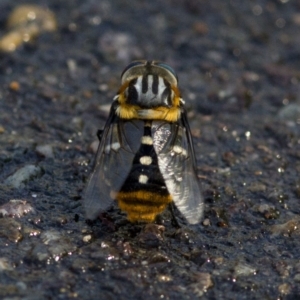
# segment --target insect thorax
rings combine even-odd
[[[136,77],[123,85],[115,99],[119,102],[119,106],[116,111],[120,118],[125,119],[165,120],[169,122],[174,122],[178,120],[180,116],[180,107],[182,100],[177,86],[173,86],[164,78],[156,74],[145,74]]]

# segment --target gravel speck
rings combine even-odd
[[[1,206],[0,207],[0,216],[5,217],[20,217],[30,212],[35,212],[34,208],[31,205],[31,204],[24,200],[20,200],[14,199],[6,203]]]
[[[16,188],[24,187],[24,184],[33,179],[42,175],[42,171],[41,167],[33,165],[25,165],[25,166],[19,169],[13,174],[6,178],[7,179],[3,182],[7,185],[12,186]]]

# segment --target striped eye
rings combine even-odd
[[[178,80],[177,74],[175,72],[173,68],[172,68],[168,65],[164,63],[155,63],[156,65],[163,68],[167,70]]]
[[[134,61],[132,62],[128,65],[126,67],[123,71],[121,75],[121,79],[122,78],[124,73],[131,68],[139,65],[145,65],[146,61],[144,60],[136,60],[138,61]]]

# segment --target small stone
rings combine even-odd
[[[300,104],[294,103],[290,103],[292,104],[289,104],[280,109],[280,110],[278,113],[279,118],[286,121],[290,121],[297,122],[299,119],[300,121]]]
[[[19,169],[13,174],[8,177],[4,182],[7,185],[12,186],[15,188],[19,188],[23,186],[23,184],[33,179],[34,178],[41,176],[42,172],[42,170],[40,167],[32,165],[27,165]]]
[[[47,250],[47,246],[44,246],[46,245],[39,243],[37,243],[32,246],[32,247],[27,253],[25,259],[27,263],[30,262],[34,262],[36,261],[41,262],[49,260],[50,256]]]
[[[261,204],[257,206],[257,211],[263,215],[266,219],[275,219],[279,217],[279,211],[275,209],[275,206],[267,204]]]
[[[92,238],[92,235],[88,234],[90,235],[86,235],[83,237],[83,241],[86,242],[90,242]]]
[[[78,130],[82,130],[84,125],[84,122],[82,118],[80,117],[73,117],[71,123],[72,121],[72,123],[76,128]]]
[[[300,233],[300,218],[298,217],[296,217],[283,224],[279,224],[271,226],[270,227],[270,231],[276,236],[281,234],[286,235],[296,234],[299,235]]]
[[[266,185],[258,182],[254,183],[252,183],[249,187],[248,185],[248,190],[251,192],[262,192],[266,191]]]
[[[294,279],[296,282],[300,282],[300,273],[296,274],[294,277]]]
[[[279,293],[285,295],[289,294],[290,290],[291,290],[291,286],[289,284],[285,283],[284,283],[280,285],[279,285],[278,289]]]
[[[12,81],[9,85],[9,89],[16,92],[17,91],[19,91],[20,87],[20,86],[19,82],[15,81]]]
[[[128,242],[118,241],[117,246],[121,253],[126,257],[128,257],[133,254],[133,250],[130,243]]]
[[[248,276],[256,274],[256,269],[253,267],[249,265],[244,263],[238,262],[234,269],[234,272],[235,276]]]
[[[194,277],[195,277],[196,282],[192,284],[189,285],[188,288],[190,290],[194,293],[196,297],[200,297],[203,296],[204,292],[205,294],[209,288],[213,286],[213,282],[209,273],[202,273],[198,272],[200,273],[196,273]]]
[[[47,158],[52,158],[54,157],[53,148],[51,145],[38,145],[36,148],[36,152],[40,155]]]
[[[22,228],[20,223],[15,220],[11,218],[0,218],[0,237],[4,237],[13,242],[19,242],[22,238],[21,228]]]
[[[28,203],[24,200],[13,199],[8,202],[0,206],[0,216],[5,217],[20,217],[30,212],[34,212],[34,208]]]
[[[41,236],[43,243],[47,245],[54,241],[57,241],[61,239],[61,234],[57,231],[53,230],[49,230],[44,232],[43,232]]]
[[[208,273],[200,272],[195,274],[195,278],[200,285],[202,286],[203,290],[207,291],[206,290],[210,287],[213,286],[213,283],[211,279],[211,275]]]
[[[207,219],[204,219],[202,224],[205,226],[210,226],[211,224],[210,219],[206,218]]]
[[[49,230],[41,234],[41,238],[43,242],[47,247],[46,247],[50,257],[54,258],[57,261],[63,256],[72,252],[75,251],[76,247],[70,240],[67,235],[64,235],[59,232],[55,230]]]
[[[163,282],[169,282],[173,280],[174,279],[170,276],[166,275],[159,275],[158,277],[158,281]]]
[[[0,257],[0,272],[7,270],[13,270],[13,267],[9,260],[5,257]]]
[[[0,51],[7,52],[12,52],[16,50],[22,43],[27,42],[31,40],[39,35],[43,32],[48,31],[55,31],[57,27],[56,19],[54,15],[51,11],[40,6],[34,5],[18,5],[13,11],[10,15],[7,22],[7,26],[10,31],[0,39]]]
[[[167,255],[162,253],[156,252],[154,254],[149,257],[147,262],[148,262],[149,265],[154,264],[168,262],[168,264],[171,260]]]
[[[104,105],[99,105],[98,107],[100,111],[108,115],[111,107],[111,104],[102,104]]]

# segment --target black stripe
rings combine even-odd
[[[128,88],[127,92],[128,90],[127,102],[130,104],[136,104],[138,101],[138,93],[134,85],[136,84],[137,80],[137,78],[136,78],[132,80],[131,80],[129,84]]]
[[[158,85],[159,81],[158,79],[158,75],[154,74],[156,75],[153,75],[152,91],[154,95],[158,94]]]
[[[142,93],[146,93],[148,90],[148,76],[146,75],[145,74],[142,78]]]
[[[167,195],[167,189],[163,178],[158,167],[159,166],[154,165],[146,166],[140,164],[138,165],[134,165],[121,190],[125,192],[134,191],[141,189],[146,190],[150,190],[153,192],[162,192],[166,191]],[[148,179],[147,183],[140,183],[139,181],[139,177],[140,175],[144,175],[148,177]]]
[[[168,106],[172,106],[171,91],[171,86],[164,78],[164,83],[166,86],[166,87],[161,96],[163,98],[161,99],[166,99],[166,101],[164,102],[166,102]]]
[[[149,136],[150,138],[152,133],[151,130],[151,126],[144,126],[144,136]]]

